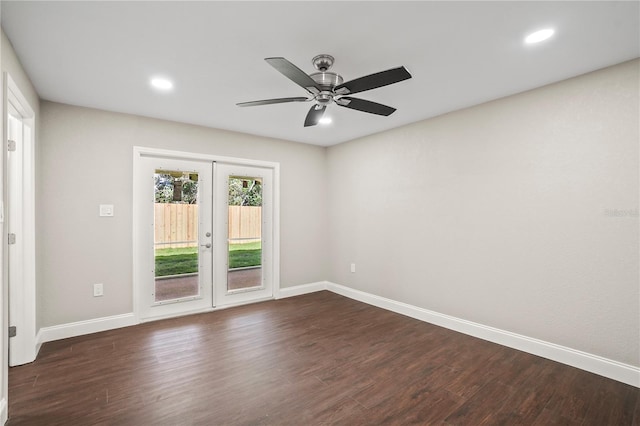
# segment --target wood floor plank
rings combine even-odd
[[[639,425],[640,419],[640,398],[639,389],[564,365],[412,319],[327,292],[312,294],[203,314],[154,322],[44,344],[35,363],[9,369],[9,425],[82,425],[370,425],[439,424],[443,425],[520,424],[552,425],[557,424]]]
[[[480,387],[478,391],[474,393],[456,410],[444,419],[445,423],[453,425],[464,424],[462,425],[472,424],[476,425],[481,424],[489,417],[497,413],[504,412],[506,403],[517,390],[496,380],[493,380]],[[507,406],[506,410],[510,410]]]

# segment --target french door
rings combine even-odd
[[[216,244],[216,256],[215,293],[217,305],[221,306],[244,303],[272,297],[273,266],[272,257],[273,248],[272,203],[273,182],[271,169],[229,164],[216,164],[216,171],[216,233],[218,237]]]
[[[142,183],[141,200],[137,202],[141,224],[139,228],[140,247],[138,260],[140,264],[139,285],[140,314],[142,318],[170,316],[204,309],[212,306],[213,243],[212,198],[212,162],[204,161],[150,157],[141,157],[139,172],[146,177]]]
[[[151,319],[205,311],[218,307],[247,303],[272,297],[272,210],[272,169],[224,164],[203,160],[165,157],[143,156],[138,159],[136,191],[138,252],[136,270],[140,319]]]

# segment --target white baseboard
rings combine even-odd
[[[324,290],[328,290],[340,295],[413,318],[459,332],[529,353],[581,369],[640,388],[640,368],[563,346],[443,314],[361,291],[326,281],[322,281],[290,287],[280,288],[277,299],[302,295]],[[139,324],[133,313],[131,313],[42,328],[37,334],[37,350],[45,342],[99,332]],[[0,399],[0,415],[6,414],[6,401]]]
[[[83,335],[129,326],[138,324],[147,320],[137,321],[133,313],[111,316],[41,328],[36,337],[36,354],[38,353],[43,343]],[[305,284],[292,287],[283,288],[279,290],[278,298],[284,298],[325,290],[328,283],[325,281],[313,283]],[[224,306],[226,307],[212,308],[196,312],[199,313],[213,311],[232,306]],[[165,318],[153,318],[156,320]]]
[[[469,335],[539,356],[597,374],[618,381],[640,388],[640,368],[570,348],[503,330],[487,326],[378,296],[333,283],[327,283],[327,290],[346,297],[423,321]]]
[[[278,295],[277,299],[292,297],[315,292],[319,291],[326,290],[329,283],[326,281],[317,282],[289,287],[281,288]]]
[[[40,331],[39,331],[36,336],[36,343],[35,350],[36,360],[38,355],[43,343],[44,343],[41,339],[41,335]]]
[[[41,328],[36,338],[38,351],[42,343],[56,340],[94,333],[139,324],[133,313],[124,314],[76,322]]]

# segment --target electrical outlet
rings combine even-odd
[[[350,267],[350,271],[351,273],[355,273],[356,271],[356,267],[355,263],[351,263]]]
[[[99,297],[104,295],[103,289],[103,285],[102,283],[98,283],[93,285],[93,296],[95,297]]]

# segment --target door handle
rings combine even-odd
[[[212,246],[212,244],[211,243],[208,243],[204,244],[199,245],[202,247],[211,248]]]

